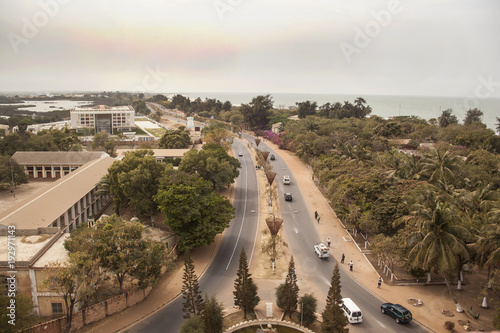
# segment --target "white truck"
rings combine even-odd
[[[320,243],[316,245],[314,245],[314,250],[320,259],[328,258],[330,254],[329,253],[329,249],[324,243]]]

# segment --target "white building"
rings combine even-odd
[[[97,106],[82,108],[75,108],[70,111],[71,119],[71,128],[79,131],[84,128],[92,129],[97,133],[103,131],[112,134],[114,130],[121,132],[124,131],[131,131],[135,126],[135,110],[130,106],[124,106],[114,107],[103,105],[97,105]]]

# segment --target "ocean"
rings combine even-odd
[[[477,99],[465,97],[437,97],[415,96],[392,96],[370,95],[352,95],[322,94],[270,93],[274,102],[274,107],[284,107],[295,106],[295,102],[316,101],[319,107],[328,102],[332,103],[348,101],[353,102],[358,97],[363,97],[372,109],[372,114],[385,118],[396,116],[411,116],[413,115],[426,120],[433,118],[438,118],[443,110],[452,109],[461,124],[468,109],[476,107],[483,112],[483,122],[491,129],[495,130],[497,124],[496,117],[500,117],[500,99],[496,98],[481,99]],[[208,98],[214,98],[223,101],[229,100],[234,105],[238,105],[250,102],[255,96],[268,94],[266,93],[209,93],[197,92],[195,93],[181,93],[183,96],[190,97],[192,101],[198,97],[203,99]]]

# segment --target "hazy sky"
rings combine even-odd
[[[343,0],[200,0],[0,0],[0,91],[96,91],[109,90],[159,92],[267,92],[459,96],[500,97],[500,0],[415,0],[409,1]]]

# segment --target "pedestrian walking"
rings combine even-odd
[[[331,243],[330,237],[329,239],[328,237],[327,242],[328,247],[330,247]]]
[[[343,252],[341,259],[341,264],[345,263],[344,262],[345,256]]]
[[[351,271],[353,271],[353,264],[352,259],[349,264],[350,270]]]
[[[316,210],[315,212],[315,218],[317,221],[318,218],[318,214]]]
[[[383,278],[379,277],[378,282],[378,288],[380,288],[381,287],[382,279]]]
[[[319,215],[317,220],[318,224],[320,223],[320,219]]]

